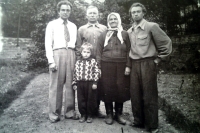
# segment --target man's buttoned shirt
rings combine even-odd
[[[146,21],[144,18],[138,25],[134,25],[126,32],[128,32],[131,44],[131,49],[129,55],[130,58],[135,59],[139,59],[151,57],[160,58],[164,58],[169,55],[172,51],[172,44],[171,40],[161,28],[155,23]]]
[[[94,56],[96,56],[96,51],[97,41],[101,33],[107,30],[107,27],[103,25],[98,23],[94,24],[92,24],[88,23],[88,24],[81,26],[78,30],[77,45],[77,46],[79,49],[81,45],[85,42],[87,42],[93,45],[94,51]]]
[[[52,21],[48,23],[46,30],[45,37],[45,44],[46,54],[48,61],[48,63],[54,63],[53,52],[54,50],[58,49],[65,48],[67,49],[68,47],[73,48],[75,48],[76,38],[77,40],[77,26],[73,23],[68,20],[67,21],[67,25],[69,32],[70,36],[70,40],[67,44],[67,46],[66,47],[66,42],[64,32],[64,20],[60,18],[57,19]]]

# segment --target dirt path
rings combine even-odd
[[[46,73],[41,74],[34,78],[26,88],[26,90],[11,104],[9,108],[5,109],[3,114],[0,117],[0,133],[18,133],[22,132],[31,133],[53,133],[57,132],[62,133],[142,133],[140,132],[146,133],[144,130],[131,127],[128,124],[124,126],[119,124],[115,121],[113,125],[106,125],[103,119],[95,118],[92,124],[85,123],[81,123],[81,124],[77,121],[73,120],[63,119],[57,123],[50,123],[48,119],[48,87],[49,75]],[[165,121],[165,116],[163,112],[159,110],[159,127],[160,133],[183,133],[177,130],[172,126]],[[124,116],[128,121],[133,119],[131,112],[130,100],[124,104]],[[101,109],[105,114],[105,110],[103,104],[101,103]],[[76,108],[77,110],[77,105]]]

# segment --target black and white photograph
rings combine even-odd
[[[0,0],[0,133],[200,133],[200,11],[200,0]]]

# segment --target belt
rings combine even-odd
[[[75,50],[75,48],[69,47],[68,48],[68,49]]]
[[[53,51],[61,49],[68,49],[75,50],[75,48],[70,47],[66,48],[64,47],[62,48],[58,48],[53,50]]]
[[[136,59],[132,59],[133,62],[140,62],[149,60],[153,60],[157,58],[155,57],[144,57],[146,58]]]

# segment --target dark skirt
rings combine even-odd
[[[101,80],[100,95],[101,99],[105,102],[115,102],[122,103],[130,99],[130,80],[130,76],[128,76],[124,75],[126,64],[127,63],[121,62],[104,62],[102,61],[101,65],[101,69],[102,73]]]

